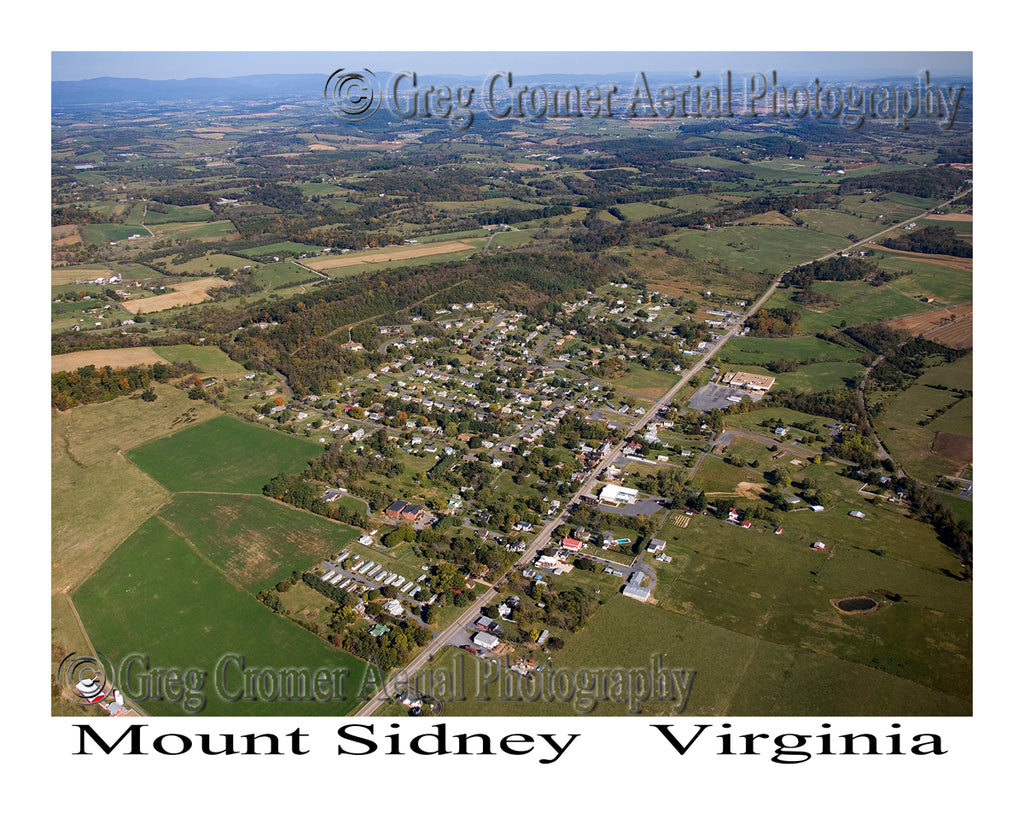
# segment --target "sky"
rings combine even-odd
[[[904,52],[780,52],[758,51],[710,52],[662,51],[402,51],[384,52],[338,51],[125,51],[51,51],[51,80],[79,80],[100,77],[136,78],[156,80],[246,76],[256,74],[290,74],[313,73],[328,75],[339,68],[366,68],[381,72],[413,70],[423,73],[481,75],[500,69],[525,74],[552,73],[583,74],[604,74],[641,71],[704,72],[796,72],[827,76],[845,75],[858,79],[892,76],[914,76],[926,68],[937,76],[964,76],[972,74],[972,53],[967,51],[941,52],[908,51]]]

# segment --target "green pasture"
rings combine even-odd
[[[170,257],[164,257],[160,260],[164,263],[170,273],[174,275],[190,276],[211,275],[215,273],[218,268],[225,267],[233,271],[241,271],[243,267],[252,264],[250,260],[240,256],[220,253],[208,253],[202,256],[191,259],[182,263],[174,263]]]
[[[160,212],[150,209],[145,209],[144,223],[151,226],[159,224],[174,223],[207,222],[213,219],[214,215],[208,205],[179,206],[169,205],[163,205],[167,212]]]
[[[359,535],[355,529],[260,496],[207,493],[182,493],[159,512],[159,518],[218,568],[231,584],[254,593],[290,576],[295,571],[302,572],[324,559],[332,557],[354,542]]]
[[[149,233],[139,225],[94,223],[96,224],[85,224],[80,226],[80,231],[87,242],[94,244],[101,244],[113,241],[125,241],[131,236],[137,234],[148,237]]]
[[[660,201],[659,204],[686,213],[698,211],[713,210],[718,209],[724,204],[722,200],[702,194],[684,194]]]
[[[841,326],[844,321],[850,326],[872,322],[883,321],[932,309],[929,305],[904,295],[888,285],[876,287],[864,282],[815,282],[813,288],[815,292],[823,294],[838,302],[840,306],[818,312],[807,308],[791,300],[796,292],[785,289],[777,290],[768,301],[765,308],[782,307],[795,308],[802,311],[799,325],[802,332],[813,334]]]
[[[202,223],[190,222],[172,222],[153,225],[153,232],[159,235],[169,234],[178,237],[202,239],[209,239],[224,238],[236,234],[234,224],[227,220],[222,220]]]
[[[846,246],[848,241],[813,231],[795,227],[749,225],[707,230],[683,229],[662,237],[661,241],[672,246],[678,252],[687,251],[699,260],[719,260],[729,266],[757,272],[766,271],[777,273],[794,265],[810,261]]]
[[[199,346],[183,344],[170,346],[157,346],[153,348],[156,353],[171,363],[180,360],[194,362],[202,374],[212,376],[237,377],[247,372],[240,364],[230,359],[219,347],[211,346]]]
[[[929,226],[933,227],[952,228],[957,235],[968,240],[973,236],[973,220],[960,221],[934,218],[923,218],[918,224],[922,227]]]
[[[269,479],[279,474],[299,472],[324,449],[317,444],[226,416],[220,416],[209,421],[180,431],[171,436],[147,443],[127,453],[127,457],[165,487],[173,492],[192,491],[233,492],[259,494]]]
[[[812,230],[846,239],[852,233],[858,240],[877,232],[877,226],[869,219],[848,214],[838,210],[824,209],[804,209],[793,216],[803,222],[804,226]]]
[[[856,351],[813,336],[801,336],[789,338],[758,338],[748,337],[730,339],[717,356],[723,361],[739,364],[752,364],[763,365],[779,359],[794,359],[802,361],[812,360],[820,362],[849,361],[859,357]]]
[[[254,281],[266,290],[275,289],[281,286],[305,282],[315,279],[323,279],[320,275],[310,270],[288,261],[283,261],[260,265],[254,277]]]
[[[317,246],[290,241],[283,241],[274,243],[261,245],[241,251],[252,257],[270,255],[284,254],[297,256],[303,254],[320,253],[323,249],[323,245]]]
[[[616,206],[626,220],[633,221],[650,218],[654,218],[667,215],[672,215],[673,211],[668,208],[661,207],[655,204],[640,202],[635,202]]]
[[[189,707],[206,716],[341,716],[353,710],[368,668],[363,661],[333,648],[314,635],[271,612],[251,594],[230,584],[220,571],[157,518],[151,518],[138,528],[74,595],[74,602],[94,646],[118,669],[127,657],[138,655],[148,659],[150,669],[196,669],[207,674],[205,685],[193,687],[206,697],[189,697]],[[336,670],[345,684],[342,698],[309,702],[270,701],[270,697],[230,702],[241,682],[237,664],[226,665],[225,685],[219,685],[218,665],[227,655],[243,658],[247,669],[283,669]],[[129,669],[138,674],[120,674],[120,687],[145,713],[160,716],[188,715],[183,697],[157,699],[154,692],[145,690],[145,664]]]

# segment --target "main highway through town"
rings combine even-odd
[[[673,387],[653,403],[650,409],[630,427],[619,444],[609,450],[591,470],[579,489],[562,508],[562,512],[544,526],[513,566],[499,578],[407,665],[391,678],[392,682],[399,680],[411,680],[433,655],[478,618],[480,609],[490,604],[498,594],[505,578],[533,562],[540,551],[546,547],[554,530],[568,519],[570,511],[584,494],[590,494],[599,476],[620,456],[626,443],[656,417],[672,400],[679,390],[707,365],[726,343],[740,333],[745,321],[761,309],[778,287],[787,269],[772,281],[766,290],[749,308],[741,321],[734,322],[728,332],[718,338],[693,367],[682,373]],[[401,686],[386,683],[355,714],[360,717],[369,716],[390,700]],[[820,261],[872,241],[893,230],[929,215],[933,211],[929,210],[917,216],[899,223],[839,250],[831,252],[809,262]],[[970,192],[970,188],[937,207],[947,205]]]

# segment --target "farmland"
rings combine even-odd
[[[302,571],[319,560],[338,553],[359,535],[354,529],[276,503],[264,497],[239,495],[186,493],[178,495],[172,503],[160,510],[159,519],[212,562],[232,584],[253,594],[296,571]]]
[[[236,492],[258,495],[269,478],[280,473],[301,468],[323,448],[314,444],[257,427],[252,428],[240,421],[226,417],[219,417],[141,446],[127,453],[128,459],[155,478],[159,483],[173,492],[192,491]]]
[[[528,669],[649,668],[652,660],[697,673],[686,710],[696,715],[968,715],[972,713],[973,260],[857,243],[886,229],[930,249],[904,220],[960,228],[931,241],[941,252],[964,252],[974,227],[953,211],[973,209],[971,172],[948,158],[971,154],[970,119],[951,129],[895,129],[874,120],[855,130],[816,120],[587,118],[503,124],[482,116],[465,134],[432,116],[400,123],[346,121],[324,107],[321,89],[257,100],[154,101],[143,118],[132,100],[100,105],[72,100],[54,108],[51,197],[52,652],[99,651],[116,662],[141,652],[160,668],[206,668],[233,654],[260,668],[341,669],[355,685],[371,660],[398,672],[412,662],[475,673],[508,659]],[[411,708],[349,692],[342,702],[230,702],[208,690],[201,714],[403,716]],[[445,715],[568,715],[592,712],[579,702],[469,700],[445,704]],[[672,703],[599,703],[596,715],[670,716]],[[145,714],[180,715],[184,704],[129,695]],[[470,645],[482,615],[499,626],[497,646]],[[744,387],[723,377],[739,371],[775,379]],[[602,503],[596,493],[619,484],[622,498]],[[837,607],[858,597],[861,614]]]
[[[151,518],[120,546],[108,563],[78,590],[73,598],[95,646],[119,668],[131,655],[146,654],[151,668],[197,669],[209,675],[210,685],[187,697],[157,699],[146,695],[142,671],[136,701],[146,712],[161,716],[200,713],[211,716],[252,716],[313,714],[339,716],[351,710],[365,678],[365,663],[330,648],[311,634],[279,618],[246,593],[231,585],[181,538],[158,519]],[[243,657],[246,667],[274,669],[298,668],[338,670],[344,681],[343,698],[289,701],[285,697],[231,701],[241,687],[237,664],[226,667],[230,673],[222,687],[214,674],[225,656]]]

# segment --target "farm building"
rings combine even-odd
[[[647,552],[654,553],[663,552],[667,545],[665,540],[654,538],[652,538],[646,549]]]
[[[650,595],[650,590],[628,582],[621,593],[625,596],[642,602],[647,602]]]

